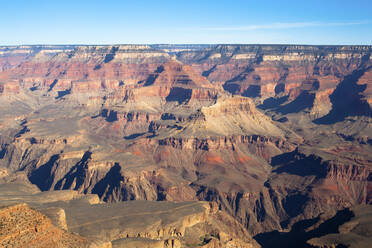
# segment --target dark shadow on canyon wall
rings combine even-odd
[[[288,100],[288,96],[284,96],[280,97],[271,97],[267,99],[264,100],[262,104],[258,105],[257,107],[263,110],[272,109],[279,107],[280,105],[284,103]]]
[[[242,94],[242,96],[250,97],[254,98],[256,97],[260,97],[261,93],[261,86],[259,85],[250,85]]]
[[[223,86],[224,90],[229,92],[234,95],[234,94],[238,94],[240,92],[241,88],[242,87],[238,84],[234,83],[228,83],[230,84],[225,83]]]
[[[123,176],[121,174],[121,166],[117,163],[115,163],[113,167],[109,170],[105,177],[100,180],[94,187],[92,191],[93,194],[97,194],[100,198],[106,193],[106,196],[102,200],[106,201],[109,199],[107,199],[109,195],[113,195],[113,191],[116,190],[120,189],[120,185],[124,180]]]
[[[216,67],[217,69],[217,64],[215,65],[208,70],[202,72],[202,76],[207,77],[214,71],[215,71]]]
[[[179,104],[187,102],[191,99],[192,94],[192,90],[179,87],[172,87],[169,94],[166,98],[166,100],[167,102],[172,101],[177,101]]]
[[[332,104],[332,108],[330,112],[325,116],[315,120],[313,122],[317,124],[325,124],[327,125],[342,121],[347,117],[352,116],[372,116],[372,111],[367,101],[363,97],[360,93],[366,90],[366,85],[358,85],[357,83],[359,79],[363,76],[366,71],[372,68],[372,67],[365,68],[364,63],[366,63],[366,58],[363,58],[362,66],[358,69],[353,71],[350,75],[346,76],[330,96],[330,100]]]
[[[104,117],[107,122],[114,122],[118,120],[117,113],[117,111],[110,110],[110,111],[107,109],[103,109],[101,112],[101,116]]]
[[[29,177],[30,182],[38,186],[38,188],[42,191],[44,191],[49,190],[54,180],[54,176],[52,170],[55,164],[58,163],[59,155],[57,154],[52,156],[51,157],[48,162],[40,166],[40,167],[33,171]]]
[[[251,66],[247,66],[244,71],[238,75],[231,79],[225,82],[223,85],[224,90],[229,92],[232,94],[239,94],[241,89],[241,87],[239,83],[240,82],[244,81],[250,73],[254,71],[254,70]]]
[[[335,216],[327,220],[314,229],[307,231],[307,229],[314,225],[319,221],[319,217],[311,219],[300,221],[294,224],[289,232],[283,232],[275,231],[263,233],[259,234],[254,237],[257,242],[264,248],[276,248],[280,247],[287,248],[311,248],[312,246],[306,243],[310,239],[323,236],[329,234],[334,233],[338,233],[338,228],[343,224],[348,221],[354,216],[353,212],[348,209],[343,209],[345,210],[338,211]],[[337,247],[342,248],[342,245]]]
[[[315,98],[315,93],[311,93],[308,91],[303,91],[296,99],[289,103],[285,105],[278,108],[277,112],[284,114],[294,113],[298,113],[306,109],[311,109],[313,106]]]
[[[69,89],[65,90],[56,92],[59,94],[56,96],[56,99],[59,99],[65,96],[66,95],[71,94],[71,89]]]
[[[309,176],[313,175],[321,178],[325,177],[327,168],[327,164],[322,162],[321,158],[311,154],[311,155],[307,156],[298,152],[296,149],[295,151],[282,154],[276,156],[272,158],[271,163],[273,167],[273,172],[278,173],[276,174],[286,173],[294,175],[305,176]]]
[[[158,66],[154,73],[149,75],[144,84],[144,86],[149,86],[153,84],[154,84],[155,81],[158,77],[160,73],[164,71],[164,67],[161,65],[162,66]]]
[[[88,152],[85,152],[81,160],[71,168],[69,172],[61,179],[57,182],[54,188],[56,190],[65,189],[69,189],[78,190],[80,187],[84,182],[88,172],[88,168],[87,166],[92,154],[90,151],[86,151]],[[75,187],[71,188],[73,183],[75,183]]]
[[[53,84],[50,84],[48,91],[49,92],[52,90],[57,83],[59,81],[56,79],[51,83]]]
[[[107,63],[113,60],[115,56],[115,55],[119,48],[117,47],[112,47],[111,51],[105,55],[104,62],[105,63]]]

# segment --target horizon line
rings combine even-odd
[[[202,46],[226,45],[246,45],[255,46],[253,45],[260,46],[371,46],[372,48],[372,43],[368,44],[326,44],[294,43],[90,43],[33,43],[23,43],[21,44],[0,44],[0,47],[8,47],[31,46],[109,46],[132,45],[160,45],[179,45],[188,46],[186,45],[195,46],[197,45]]]

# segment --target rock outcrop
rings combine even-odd
[[[50,220],[44,215],[39,212],[32,209],[26,204],[18,204],[0,208],[0,243],[1,247],[70,247],[88,247],[88,241],[80,236],[72,234],[53,226]]]

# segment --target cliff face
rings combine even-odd
[[[156,247],[165,248],[170,247],[174,248],[185,247],[216,247],[237,246],[245,248],[256,248],[260,247],[252,238],[243,226],[226,213],[217,209],[216,205],[203,202],[186,202],[180,203],[148,201],[133,201],[125,203],[106,203],[100,202],[97,195],[84,195],[72,190],[48,192],[30,191],[30,185],[14,182],[14,177],[11,183],[0,182],[0,198],[6,206],[0,208],[0,242],[3,247],[80,247],[100,248],[121,247]]]
[[[311,218],[331,209],[340,209],[357,204],[369,204],[372,200],[371,168],[372,154],[370,91],[372,67],[370,46],[198,45],[122,45],[118,46],[44,46],[0,47],[0,175],[3,179],[16,177],[20,172],[26,172],[24,177],[43,191],[73,189],[83,193],[94,193],[107,203],[134,200],[182,201],[196,200],[209,201],[241,223],[252,234],[289,228],[297,221]],[[125,240],[134,244],[136,240]]]

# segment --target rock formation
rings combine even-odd
[[[207,223],[220,219],[239,222],[251,236],[277,230],[289,230],[300,221],[314,218],[331,210],[338,210],[372,202],[371,164],[372,158],[371,100],[372,66],[370,46],[223,45],[117,45],[113,46],[38,46],[0,47],[0,181],[7,183],[14,181],[30,182],[43,192],[74,192],[97,195],[101,201],[114,204],[133,200],[168,201],[184,204],[189,201],[206,201],[222,211]],[[161,243],[141,234],[139,238],[130,236],[124,241],[118,235],[112,245],[136,246],[137,242],[151,246],[172,244],[170,237],[161,236]],[[207,247],[217,247],[228,240],[205,231]],[[201,230],[210,230],[212,224],[193,223]],[[52,207],[65,209],[68,221],[68,205]],[[67,224],[60,221],[58,225],[63,230]],[[99,206],[87,206],[94,212]],[[187,231],[181,234],[187,240]],[[98,201],[94,196],[91,201]]]
[[[68,233],[52,225],[51,220],[39,212],[31,209],[25,204],[19,204],[0,208],[0,243],[1,247],[88,247],[88,243],[87,240],[77,235]]]

